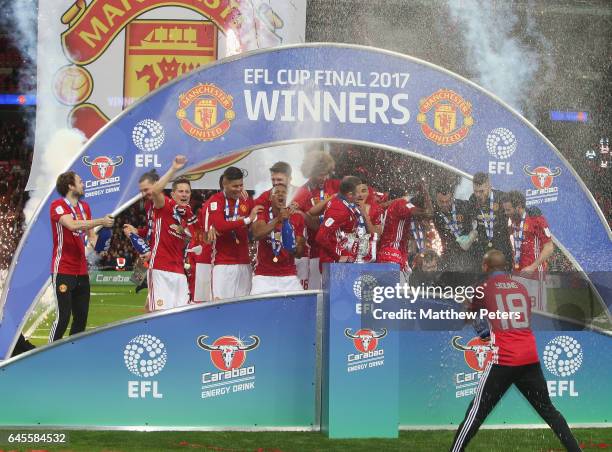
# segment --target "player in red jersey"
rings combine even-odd
[[[249,196],[245,200],[242,196],[244,189],[242,169],[234,167],[227,167],[223,174],[223,190],[210,198],[209,209],[209,224],[214,228],[216,237],[212,244],[212,299],[216,300],[249,295],[251,288],[251,269],[249,253],[249,247],[248,226],[257,218],[257,214],[262,210],[263,206],[254,206],[253,201]]]
[[[367,262],[376,262],[377,247],[378,241],[382,235],[383,227],[384,210],[379,205],[377,201],[377,195],[361,178],[361,183],[356,186],[355,202],[363,215],[365,221],[367,232],[369,235],[369,246],[367,254],[358,258],[358,262],[362,259]]]
[[[153,211],[152,190],[154,185],[160,178],[156,171],[152,170],[143,174],[139,180],[139,190],[144,201],[144,208],[146,215],[147,223],[144,227],[136,228],[130,224],[124,224],[123,231],[126,237],[130,239],[130,234],[134,233],[146,240],[147,244],[150,244],[152,230],[153,228]]]
[[[316,238],[317,243],[320,247],[320,266],[325,263],[340,262],[353,262],[357,259],[359,243],[365,236],[367,232],[364,218],[358,207],[354,204],[356,187],[362,182],[355,176],[345,176],[341,181],[338,194],[330,199],[325,210],[323,221],[319,228]]]
[[[153,217],[154,221],[148,275],[148,288],[147,309],[151,311],[183,306],[189,303],[189,295],[188,282],[185,274],[184,263],[186,244],[190,237],[189,228],[195,221],[189,205],[190,191],[189,182],[185,179],[176,182],[173,186],[173,195],[176,199],[166,197],[163,191],[176,172],[182,169],[186,163],[186,158],[181,155],[177,155],[167,173],[154,184],[151,195],[153,203]]]
[[[465,418],[457,430],[451,452],[463,451],[488,415],[513,383],[533,407],[552,429],[567,450],[572,452],[581,450],[570,430],[565,419],[555,408],[550,399],[547,386],[538,358],[535,338],[530,328],[531,310],[527,291],[523,285],[511,279],[505,272],[507,263],[503,252],[496,250],[489,250],[484,256],[482,266],[483,271],[488,274],[488,278],[476,295],[469,308],[481,319],[483,313],[488,313],[487,317],[490,329],[490,337],[493,347],[493,358],[487,365],[481,377],[474,399],[468,408]]]
[[[95,226],[112,227],[114,222],[113,218],[109,215],[98,219],[92,219],[90,208],[88,204],[80,199],[84,194],[82,179],[73,170],[59,175],[56,184],[56,188],[61,197],[50,204],[50,217],[53,240],[53,249],[51,265],[52,282],[56,296],[56,318],[50,330],[49,343],[62,338],[69,323],[71,312],[73,317],[70,335],[85,331],[87,321],[90,297],[90,288],[85,249],[86,234],[90,245],[94,245],[96,241]]]
[[[515,274],[514,278],[527,287],[534,307],[541,311],[546,310],[546,302],[545,271],[547,267],[547,261],[554,251],[554,245],[547,221],[538,208],[534,207],[526,208],[526,200],[524,195],[517,191],[512,191],[502,198],[502,203],[504,211],[509,220],[509,227],[511,234],[511,242],[513,250],[513,267]]]
[[[298,187],[291,184],[292,176],[292,168],[287,162],[279,161],[269,168],[272,188],[273,187],[280,183],[287,187],[287,198],[290,203],[293,199],[295,194],[297,193]],[[306,248],[302,257],[295,259],[298,277],[305,288],[307,288],[309,275],[309,250]],[[266,206],[269,200],[270,194],[272,189],[270,189],[262,193],[259,197],[255,199],[255,204],[258,205]],[[296,209],[295,204],[291,209],[292,211]]]
[[[251,295],[266,293],[297,291],[304,290],[297,276],[297,270],[294,259],[301,256],[304,248],[304,234],[305,224],[302,216],[298,214],[291,214],[286,206],[287,196],[287,187],[279,182],[272,190],[269,201],[262,211],[258,214],[257,219],[253,225],[253,238],[257,241],[257,256],[252,283]],[[292,229],[295,240],[293,249],[286,249],[282,239],[282,228],[286,228],[285,220],[288,220],[289,224]]]
[[[150,258],[150,253],[151,237],[153,229],[153,210],[152,191],[154,184],[158,181],[160,177],[154,169],[143,174],[139,179],[139,190],[141,194],[146,217],[146,225],[137,228],[130,224],[124,224],[123,228],[123,232],[126,237],[134,243],[134,239],[138,245],[134,245],[139,256],[135,264],[132,279],[137,285],[136,292],[147,287],[146,275],[147,275],[148,262]],[[141,275],[141,277],[136,277],[136,275]]]
[[[287,188],[287,199],[292,200],[298,188],[291,184],[292,176],[292,168],[287,162],[279,161],[269,168],[272,188],[279,184],[284,184]],[[264,206],[268,203],[272,189],[265,191],[254,200],[254,204]]]
[[[305,213],[304,218],[307,226],[308,262],[308,281],[303,283],[305,289],[319,289],[321,285],[321,276],[319,263],[320,251],[315,238],[323,217],[322,213],[329,199],[338,192],[340,181],[336,179],[331,179],[330,175],[334,170],[335,162],[329,154],[323,151],[314,151],[307,153],[301,167],[301,172],[308,180],[296,193],[293,199],[292,207]],[[314,216],[307,213],[314,207],[317,212]]]
[[[199,255],[194,256],[195,275],[194,288],[194,302],[199,303],[199,302],[212,301],[211,290],[212,266],[212,242],[214,239],[214,227],[211,231],[209,206],[211,197],[204,201],[198,213],[198,223],[200,227],[197,243],[203,248]],[[220,190],[223,190],[223,176],[220,176],[219,183]]]
[[[412,234],[411,228],[412,224],[412,220],[425,219],[431,219],[433,215],[433,206],[427,188],[421,182],[420,189],[424,202],[424,208],[417,207],[409,201],[407,197],[397,199],[391,202],[387,208],[383,231],[378,248],[377,262],[383,263],[387,262],[399,264],[404,279],[409,271],[408,260],[408,243]]]

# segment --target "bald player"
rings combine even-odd
[[[481,268],[488,276],[482,287],[482,291],[478,290],[468,309],[477,312],[480,320],[482,312],[497,313],[494,320],[488,319],[490,336],[494,351],[493,358],[487,365],[481,377],[475,396],[468,409],[465,416],[456,433],[451,452],[464,451],[470,441],[490,413],[513,383],[542,418],[546,421],[568,451],[573,452],[581,450],[562,415],[556,410],[550,399],[546,381],[543,375],[537,352],[535,337],[530,327],[531,315],[531,306],[526,288],[506,274],[507,262],[503,252],[493,249],[484,254]]]

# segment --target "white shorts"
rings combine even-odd
[[[196,263],[195,276],[194,302],[201,302],[212,301],[211,292],[211,276],[212,268],[211,264],[200,263]]]
[[[147,302],[149,312],[174,308],[187,305],[190,298],[187,278],[185,274],[177,273],[154,269],[149,269],[147,274],[148,282],[148,295]]]
[[[252,281],[251,295],[270,293],[280,293],[285,292],[300,291],[304,290],[300,281],[295,275],[287,276],[274,276],[254,275]]]
[[[308,285],[307,289],[312,290],[320,290],[322,287],[322,278],[319,266],[320,258],[309,258],[309,272]]]
[[[252,273],[250,264],[236,264],[232,265],[212,265],[211,294],[213,300],[218,300],[249,295],[251,290],[251,277]]]
[[[295,263],[297,271],[297,277],[300,281],[304,289],[308,289],[309,271],[309,257],[304,257],[297,259],[295,259]]]
[[[547,291],[545,281],[545,275],[543,275],[538,279],[527,278],[516,275],[512,275],[512,279],[524,285],[529,295],[532,309],[545,312],[547,308]]]

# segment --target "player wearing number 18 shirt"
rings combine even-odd
[[[535,338],[530,328],[531,308],[527,291],[523,285],[511,279],[504,271],[507,264],[504,254],[497,250],[491,250],[485,254],[482,265],[483,271],[490,274],[480,290],[476,291],[477,296],[472,302],[470,309],[480,314],[482,308],[490,314],[496,313],[494,320],[489,319],[490,337],[493,347],[493,358],[487,365],[481,377],[474,399],[469,406],[464,419],[457,431],[451,450],[453,452],[463,451],[486,418],[513,383],[533,407],[552,429],[568,451],[572,452],[581,450],[570,430],[565,419],[555,408],[550,399],[547,386],[538,358]]]

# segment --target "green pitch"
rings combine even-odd
[[[61,447],[37,446],[46,451],[66,451],[85,452],[102,451],[125,452],[132,451],[155,452],[195,450],[222,452],[325,452],[330,451],[375,452],[435,452],[448,450],[454,436],[454,431],[417,431],[401,432],[398,440],[327,440],[322,433],[312,432],[265,432],[255,433],[233,432],[114,432],[92,431],[70,431],[69,436],[70,443]],[[542,452],[563,451],[561,444],[549,429],[532,429],[530,430],[483,430],[478,433],[468,448],[468,452],[495,452],[499,451]],[[604,429],[575,429],[574,432],[585,452],[592,450],[612,450],[612,428]],[[21,447],[0,441],[0,450],[32,450],[33,446]],[[9,430],[0,430],[0,437],[6,438]]]
[[[147,294],[147,290],[141,290],[137,295],[134,291],[134,286],[110,286],[106,285],[102,286],[91,285],[91,294],[90,306],[87,325],[88,330],[117,321],[145,314],[144,306]],[[47,344],[51,325],[55,318],[53,310],[34,331],[30,337],[30,341],[37,346]],[[29,326],[34,319],[29,319],[24,330],[27,330]],[[68,336],[69,326],[65,337]]]

